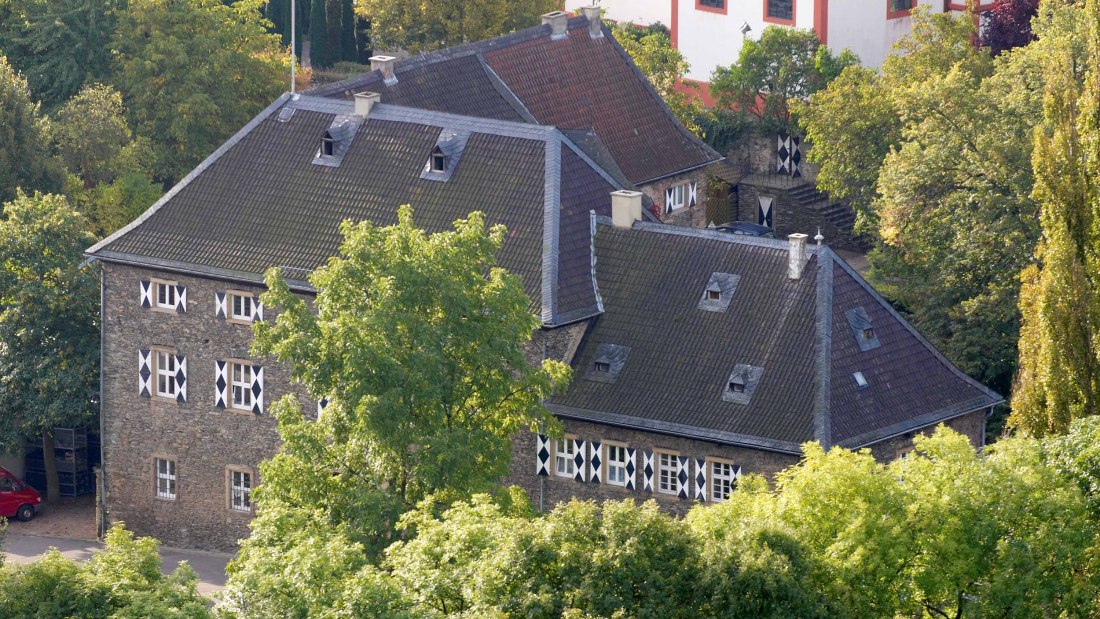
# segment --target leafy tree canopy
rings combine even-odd
[[[113,42],[117,63],[113,83],[123,93],[131,124],[137,133],[152,140],[155,155],[153,169],[155,178],[169,184],[181,178],[284,90],[289,60],[281,48],[279,36],[266,31],[267,21],[260,16],[258,0],[241,0],[228,5],[219,0],[132,0],[121,13]]]
[[[763,130],[790,133],[797,127],[791,119],[790,101],[804,99],[823,88],[846,67],[859,64],[858,58],[847,49],[835,57],[827,46],[821,44],[813,30],[768,26],[761,34],[759,40],[745,39],[736,64],[716,68],[711,78],[711,92],[720,108],[733,111],[757,120]]]
[[[559,9],[561,5],[555,0],[469,0],[461,2],[422,2],[418,0],[360,0],[356,9],[370,22],[374,49],[406,50],[412,53],[419,53],[480,40],[537,25],[542,14]]]
[[[672,47],[670,35],[666,28],[659,25],[641,28],[628,23],[615,25],[613,32],[614,36],[682,124],[690,130],[698,132],[697,118],[702,112],[701,107],[696,100],[676,88],[688,70],[689,65],[679,50]]]
[[[32,100],[26,81],[8,62],[4,56],[0,55],[0,111],[0,204],[13,199],[20,188],[29,191],[58,191],[61,187],[63,173],[60,164],[50,153],[48,138],[48,121],[40,115],[40,106]]]
[[[0,48],[29,82],[31,92],[48,110],[52,110],[76,94],[86,82],[107,79],[110,72],[110,40],[115,27],[116,12],[122,4],[116,0],[0,0]]]

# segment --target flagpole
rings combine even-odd
[[[291,33],[291,66],[290,93],[295,93],[296,87],[295,70],[297,58],[296,57],[296,5],[295,0],[290,0],[291,4],[291,21],[290,25]]]

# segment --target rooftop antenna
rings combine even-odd
[[[295,0],[291,0],[291,22],[290,26],[291,36],[290,54],[291,56],[290,91],[293,95],[296,90],[296,35],[296,4]]]
[[[818,246],[821,246],[824,239],[824,237],[821,233],[820,227],[817,228],[817,233],[814,238]]]

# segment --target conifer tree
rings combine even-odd
[[[326,4],[325,0],[316,0],[311,3],[310,28],[310,50],[311,66],[319,68],[326,68],[333,64],[327,52],[327,31]]]
[[[341,56],[344,61],[354,62],[357,61],[357,49],[355,32],[356,24],[356,18],[354,12],[354,0],[342,0],[341,5],[342,9],[341,14]]]
[[[1023,270],[1021,293],[1022,328],[1019,345],[1020,367],[1013,393],[1011,425],[1031,435],[1066,432],[1072,419],[1100,412],[1100,240],[1100,193],[1093,179],[1100,173],[1100,92],[1100,8],[1096,0],[1089,0],[1085,9],[1088,26],[1088,56],[1085,88],[1079,89],[1073,75],[1072,55],[1065,47],[1049,59],[1044,108],[1044,125],[1036,132],[1033,165],[1036,177],[1034,195],[1039,202],[1042,238],[1036,250],[1036,263]]]

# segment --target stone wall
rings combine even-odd
[[[819,228],[824,238],[824,243],[835,248],[862,251],[863,247],[849,230],[840,230],[826,219],[821,213],[802,206],[784,189],[764,187],[748,184],[743,181],[738,188],[735,220],[756,224],[760,196],[773,198],[772,207],[773,227],[776,239],[784,239],[791,233],[806,233],[812,240]]]
[[[707,226],[706,215],[707,187],[708,179],[705,169],[699,169],[694,171],[660,180],[653,183],[641,186],[637,188],[652,200],[657,211],[655,214],[666,223],[691,227],[703,227]],[[663,209],[666,203],[665,191],[669,188],[679,184],[689,183],[694,180],[697,184],[697,200],[695,205],[689,207],[686,193],[684,207],[676,210],[669,214],[665,214]]]
[[[264,366],[264,410],[289,391],[290,375],[282,366],[250,356],[251,326],[229,322],[215,315],[215,293],[229,289],[260,293],[262,289],[195,277],[171,276],[160,272],[104,263],[103,352],[103,443],[109,521],[122,521],[139,535],[152,535],[173,546],[229,551],[247,534],[251,515],[228,509],[227,467],[243,467],[253,471],[253,485],[258,484],[258,462],[272,456],[278,444],[275,421],[271,416],[215,407],[215,360],[242,359]],[[146,398],[138,393],[139,349],[166,347],[187,358],[187,401],[183,403],[154,395]],[[140,280],[169,279],[187,287],[187,312],[180,313],[140,306]],[[176,460],[177,499],[168,500],[155,497],[154,457]],[[304,411],[311,415],[316,409],[316,402],[299,395]]]
[[[944,425],[968,437],[972,445],[977,449],[984,447],[985,433],[985,427],[989,409],[983,409],[948,420]],[[876,443],[870,446],[871,453],[879,461],[888,462],[912,450],[913,444],[913,435],[922,434],[930,435],[937,426],[933,425],[899,436]]]

